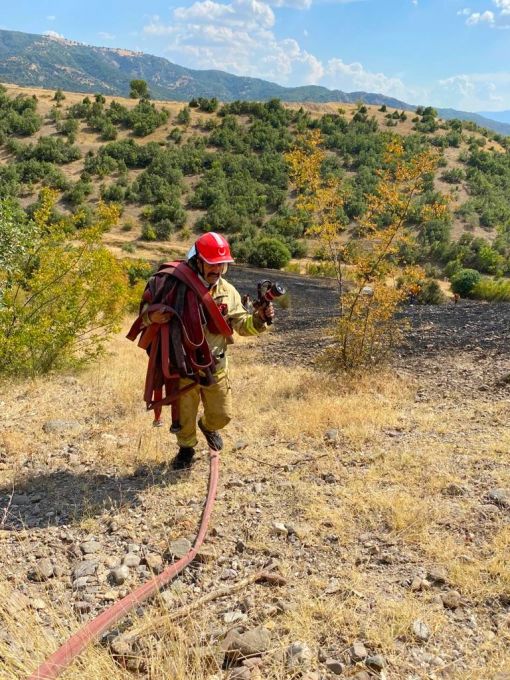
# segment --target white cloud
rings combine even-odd
[[[60,39],[65,39],[63,35],[58,33],[58,32],[51,30],[47,30],[49,31],[46,31],[42,34],[44,35],[51,38]]]
[[[482,11],[473,12],[472,10],[466,8],[457,12],[458,15],[467,17],[466,24],[470,26],[485,24],[491,28],[502,29],[506,29],[510,28],[510,22],[508,18],[510,15],[510,0],[492,0],[492,4],[499,11],[495,12],[489,9]]]
[[[501,10],[501,14],[504,15],[510,15],[510,0],[494,0],[494,4]]]
[[[454,108],[469,111],[488,110],[510,106],[510,72],[501,72],[497,73],[461,74],[439,81],[436,87],[430,94],[431,100],[440,101],[442,106],[450,106]]]
[[[234,0],[224,3],[214,0],[196,0],[191,6],[174,8],[171,22],[165,22],[158,16],[152,16],[143,30],[147,36],[163,36],[167,38],[166,51],[170,59],[193,68],[219,69],[239,75],[257,77],[278,82],[283,85],[294,86],[309,84],[319,84],[332,88],[349,91],[358,90],[376,91],[409,100],[414,93],[407,90],[400,79],[366,71],[361,64],[346,64],[340,59],[332,59],[326,64],[302,47],[295,38],[279,39],[274,33],[275,15],[271,6],[283,5],[304,7],[310,4],[307,0],[281,0]]]
[[[100,31],[102,32],[98,32],[98,36],[103,40],[109,40],[107,41],[114,40],[115,40],[116,36],[108,32],[106,32]]]
[[[45,18],[49,21],[55,21],[56,17],[55,15],[49,15]]]
[[[486,11],[482,13],[474,12],[467,18],[466,23],[468,25],[475,25],[479,23],[483,23],[494,24],[495,20],[495,14],[491,11]]]
[[[344,63],[341,59],[335,58],[328,61],[325,78],[323,84],[330,88],[339,89],[346,91],[363,91],[383,94],[405,100],[410,102],[418,94],[406,87],[401,79],[396,77],[389,77],[382,73],[375,73],[366,70],[361,63],[355,62],[350,64]]]

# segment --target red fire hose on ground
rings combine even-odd
[[[216,495],[219,473],[219,452],[209,449],[210,461],[209,487],[198,533],[193,546],[187,554],[176,562],[166,568],[161,574],[139,587],[87,624],[71,637],[30,676],[27,680],[51,680],[58,677],[85,648],[92,641],[97,638],[127,614],[136,606],[152,596],[191,563],[196,556],[205,538]]]

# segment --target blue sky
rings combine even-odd
[[[288,86],[316,84],[348,91],[380,92],[414,104],[427,104],[473,111],[510,109],[510,0],[176,0],[170,1],[154,0],[21,0],[8,3],[4,0],[0,20],[0,28],[37,33],[48,32],[89,44],[125,48],[162,56],[178,64],[192,68],[216,68],[235,74],[264,78]]]

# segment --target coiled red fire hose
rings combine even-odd
[[[131,611],[136,606],[153,595],[186,567],[196,556],[200,547],[204,541],[216,496],[219,472],[219,452],[209,449],[210,462],[209,485],[206,502],[203,510],[200,527],[193,546],[187,554],[176,562],[169,566],[160,574],[136,589],[87,624],[72,636],[31,675],[27,680],[52,680],[60,675],[83,650],[90,642],[98,637]]]

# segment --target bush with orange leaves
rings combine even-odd
[[[437,167],[438,155],[432,151],[425,151],[409,158],[398,138],[393,138],[386,147],[383,168],[379,172],[379,181],[374,193],[366,197],[368,208],[355,225],[347,225],[343,209],[346,191],[340,179],[335,177],[324,178],[320,172],[325,158],[320,132],[314,131],[301,139],[297,147],[286,155],[293,184],[297,192],[296,207],[310,215],[311,225],[308,234],[317,238],[333,267],[339,290],[339,317],[334,329],[335,343],[327,354],[327,360],[336,367],[351,369],[382,362],[401,338],[404,325],[397,312],[403,301],[417,293],[415,289],[423,275],[420,268],[414,267],[412,273],[399,259],[399,253],[404,245],[413,239],[409,225],[412,217],[413,222],[444,218],[448,210],[446,200],[432,204],[422,204],[418,199],[424,191],[424,181]],[[396,285],[398,277],[401,281],[409,281],[410,285]]]

